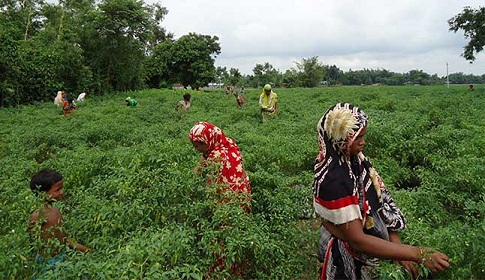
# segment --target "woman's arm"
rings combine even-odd
[[[395,260],[395,263],[404,267],[410,274],[412,278],[412,279],[416,279],[419,275],[418,267],[417,267],[415,263],[411,261],[399,260]],[[399,244],[402,244],[401,240],[397,231],[388,231],[390,240],[391,242]]]
[[[354,220],[347,223],[339,225],[335,225],[327,221],[323,221],[323,224],[327,230],[339,239],[347,242],[352,249],[358,252],[364,253],[378,258],[405,261],[411,261],[424,264],[427,267],[434,272],[438,271],[442,271],[449,267],[449,259],[445,254],[438,252],[432,252],[432,249],[428,248],[421,248],[409,245],[387,241],[374,236],[365,234],[362,229],[362,225],[360,220]]]

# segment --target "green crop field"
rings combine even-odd
[[[401,234],[405,243],[432,247],[450,255],[452,268],[432,279],[485,279],[485,120],[485,87],[478,84],[472,92],[463,86],[346,87],[303,89],[275,89],[280,103],[279,118],[262,123],[257,106],[260,89],[246,89],[247,105],[238,109],[234,96],[226,96],[222,90],[192,92],[192,108],[186,113],[175,112],[174,107],[185,91],[150,90],[90,97],[79,105],[77,110],[66,118],[52,102],[0,109],[0,279],[7,279],[129,279],[202,279],[219,254],[223,254],[228,268],[233,263],[244,263],[244,279],[316,279],[319,224],[313,213],[311,185],[313,177],[313,164],[318,151],[316,123],[328,108],[337,102],[349,102],[362,108],[371,117],[364,150],[384,180],[407,219],[409,228]],[[222,128],[227,136],[237,141],[251,182],[253,203],[251,215],[242,214],[239,206],[218,204],[205,186],[205,180],[191,173],[200,156],[188,140],[188,131],[198,121],[208,121]],[[67,233],[95,251],[87,254],[66,250],[66,260],[42,275],[34,268],[35,250],[26,231],[30,214],[40,202],[29,190],[30,176],[43,167],[55,168],[62,173],[67,200],[55,203],[61,208]],[[390,262],[384,262],[374,271],[379,279],[407,279],[408,275]],[[129,108],[123,103],[127,95],[138,99],[138,108]],[[228,269],[212,276],[216,278],[231,277]]]

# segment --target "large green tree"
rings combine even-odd
[[[269,62],[265,62],[264,64],[256,64],[253,70],[254,75],[253,76],[253,86],[258,87],[262,87],[264,84],[271,83],[277,86],[281,85],[282,76],[280,72],[272,66]]]
[[[151,54],[145,60],[145,74],[146,72],[145,82],[149,88],[165,88],[169,87],[169,83],[172,79],[171,78],[171,73],[169,67],[172,61],[172,55],[174,47],[174,43],[171,41],[165,41],[156,45],[153,49]]]
[[[282,84],[283,86],[288,88],[292,88],[297,87],[300,85],[299,80],[299,76],[300,74],[296,69],[292,68],[290,69],[285,71],[284,75],[283,73]]]
[[[150,10],[143,6],[143,2],[134,0],[105,0],[98,5],[99,9],[93,12],[87,19],[87,25],[86,32],[81,43],[85,52],[91,68],[94,69],[98,82],[104,89],[123,90],[128,90],[137,88],[142,86],[143,61],[145,56],[146,46],[152,39],[150,29],[149,30],[151,18]]]
[[[100,93],[112,90],[130,90],[143,87],[146,75],[144,59],[153,52],[153,47],[172,38],[173,34],[168,32],[160,25],[168,11],[159,4],[147,5],[141,0],[61,0],[54,1],[36,0],[2,0],[0,6],[0,106],[7,106],[52,99],[59,88],[64,87],[70,93],[77,93],[82,90]]]
[[[229,73],[229,82],[230,84],[235,86],[240,84],[242,80],[242,76],[239,70],[240,69],[234,68],[230,68]]]
[[[468,6],[466,6],[462,12],[450,19],[448,21],[450,27],[449,31],[454,31],[455,33],[459,30],[463,30],[465,38],[469,39],[468,44],[464,47],[464,51],[461,55],[468,61],[472,62],[476,59],[475,55],[481,51],[482,51],[485,45],[485,7],[481,7],[477,9],[474,9]]]
[[[323,64],[319,61],[317,56],[315,56],[307,59],[303,58],[301,62],[296,62],[296,66],[301,74],[299,78],[300,80],[301,86],[308,87],[315,87],[319,85],[324,79],[325,75],[325,68]]]
[[[38,31],[42,30],[43,26],[41,8],[46,5],[44,0],[2,0],[0,3],[0,18],[2,25],[2,33],[8,33],[24,40],[27,40],[33,37]]]
[[[75,29],[71,23],[72,13],[62,5],[47,4],[43,1],[29,1],[6,1],[1,4],[0,15],[0,72],[0,106],[9,106],[45,100],[53,99],[57,90],[61,87],[65,87],[69,90],[79,90],[87,85],[91,75],[89,70],[85,65],[82,50],[76,40]]]
[[[328,66],[324,67],[326,74],[326,79],[328,84],[330,85],[334,85],[339,84],[340,78],[342,75],[343,71],[342,71],[335,65],[331,65],[333,66]]]
[[[178,83],[195,88],[206,85],[214,80],[216,76],[216,69],[214,65],[216,55],[220,54],[219,38],[216,36],[203,35],[194,33],[189,33],[174,41],[166,41],[161,43],[154,47],[152,56],[148,58],[147,69],[148,74],[147,79],[150,85],[155,87],[159,84],[168,83]]]

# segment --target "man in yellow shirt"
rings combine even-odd
[[[272,91],[272,88],[270,84],[266,84],[263,89],[263,91],[260,96],[259,102],[259,106],[263,119],[263,121],[267,120],[270,116],[277,116],[277,111],[278,105],[277,94]]]

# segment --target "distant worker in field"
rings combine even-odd
[[[190,100],[191,100],[191,96],[189,93],[185,93],[183,96],[183,100],[179,101],[175,107],[175,110],[178,111],[182,110],[187,111],[188,111],[191,105]]]
[[[246,99],[244,95],[244,90],[242,89],[239,93],[236,91],[234,91],[234,95],[236,99],[237,106],[240,108],[246,103]]]
[[[448,256],[431,248],[414,246],[402,244],[398,231],[406,229],[406,221],[403,214],[396,204],[387,188],[367,157],[363,153],[368,125],[368,117],[362,110],[348,103],[338,103],[329,109],[317,124],[319,151],[314,168],[313,194],[315,211],[322,219],[322,223],[318,254],[321,265],[319,271],[321,279],[374,279],[368,274],[371,268],[378,265],[378,259],[389,259],[404,267],[410,273],[411,279],[417,279],[421,265],[435,272],[442,271],[450,266]]]
[[[471,84],[469,86],[469,91],[474,91],[474,86],[475,85]]]
[[[63,107],[63,114],[66,115],[70,114],[73,110],[75,110],[77,106],[72,97],[68,97],[68,98],[64,100],[62,105]]]
[[[125,100],[127,106],[130,107],[136,107],[138,104],[137,100],[130,97],[127,97]]]
[[[56,96],[54,100],[54,104],[58,106],[64,105],[63,104],[63,103],[67,98],[67,94],[64,88],[62,88],[62,89],[58,91]]]
[[[84,101],[87,96],[88,96],[88,92],[87,91],[83,91],[82,94],[81,92],[77,98],[77,101]]]
[[[197,122],[191,129],[189,133],[189,139],[196,150],[202,154],[198,164],[194,169],[194,173],[201,175],[204,170],[214,173],[207,175],[207,184],[218,184],[218,193],[229,191],[234,193],[238,199],[241,199],[241,205],[249,212],[250,197],[251,191],[249,178],[245,171],[242,160],[242,156],[239,149],[235,141],[225,136],[224,132],[219,127],[207,122]]]
[[[278,104],[277,95],[276,93],[272,91],[272,88],[270,84],[266,84],[263,88],[263,91],[260,96],[259,101],[259,107],[262,115],[263,121],[265,121],[270,117],[277,116],[278,110]]]
[[[63,176],[57,171],[50,169],[42,169],[32,176],[30,183],[30,188],[35,195],[41,195],[45,199],[40,208],[33,211],[30,216],[30,222],[27,230],[37,253],[36,258],[36,265],[40,267],[42,273],[51,268],[58,262],[64,261],[65,257],[65,246],[83,252],[88,252],[88,248],[82,244],[75,241],[67,236],[63,227],[63,218],[59,208],[53,205],[55,201],[61,200],[64,196],[63,183]]]
[[[225,89],[225,94],[228,95],[229,95],[230,91],[231,91],[231,87],[230,86],[226,86]]]

